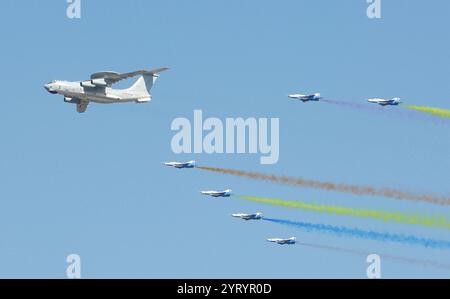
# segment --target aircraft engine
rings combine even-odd
[[[67,103],[77,104],[81,101],[79,99],[75,98],[68,97],[64,97],[64,101]]]
[[[108,83],[104,80],[106,79],[95,79],[91,80],[91,83],[96,86],[101,87],[107,87],[108,85]]]
[[[137,98],[136,103],[140,104],[141,103],[147,103],[151,101],[151,96],[147,98],[144,98],[138,99]]]
[[[91,88],[95,88],[97,86],[95,85],[90,81],[82,81],[81,83],[80,81],[80,86],[85,87]]]

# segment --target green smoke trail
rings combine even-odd
[[[429,107],[424,106],[420,106],[408,105],[403,104],[400,106],[407,108],[416,110],[422,112],[429,113],[433,115],[445,118],[450,118],[450,110],[446,109]]]
[[[444,216],[432,216],[416,214],[407,214],[399,212],[392,212],[381,210],[361,209],[357,209],[341,206],[325,205],[295,201],[289,201],[278,199],[265,198],[246,196],[239,196],[239,198],[249,201],[268,204],[278,206],[298,209],[315,212],[322,213],[363,218],[369,218],[383,221],[414,225],[418,225],[431,228],[435,228],[450,229],[450,220]]]

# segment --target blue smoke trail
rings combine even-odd
[[[330,233],[340,236],[345,236],[386,242],[387,241],[413,245],[419,245],[430,248],[446,249],[450,249],[450,241],[438,240],[423,238],[410,235],[393,234],[373,231],[367,231],[355,228],[348,228],[322,224],[318,224],[303,222],[299,222],[287,220],[268,218],[263,218],[264,220],[275,223],[296,227],[308,231],[314,231]]]

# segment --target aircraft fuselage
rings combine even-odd
[[[91,87],[81,86],[80,82],[56,81],[45,85],[45,87],[50,93],[63,95],[66,101],[70,102],[71,99],[77,99],[91,101],[97,103],[103,103],[103,104],[124,102],[147,102],[151,100],[151,96],[134,93],[125,89],[122,90],[109,87],[103,87],[99,86]]]

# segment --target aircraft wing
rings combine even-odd
[[[126,73],[120,73],[108,71],[102,72],[98,72],[91,75],[91,80],[100,79],[104,79],[105,81],[108,85],[112,85],[122,80],[124,80],[140,75],[156,75],[161,72],[168,70],[168,68],[158,68],[160,69],[148,70],[142,70]]]
[[[241,218],[245,216],[246,215],[242,214],[233,214],[231,215],[232,217]]]

